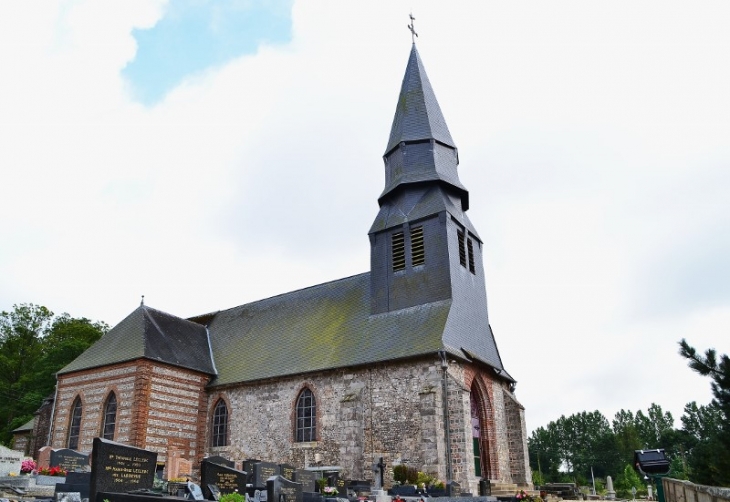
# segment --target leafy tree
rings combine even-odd
[[[0,408],[0,443],[9,444],[12,430],[31,419],[35,410],[39,407],[43,399],[53,391],[55,384],[55,373],[75,358],[109,329],[105,323],[93,322],[85,318],[75,319],[66,314],[57,317],[47,307],[30,304],[14,305],[11,312],[0,312],[0,397],[4,405]]]
[[[730,486],[730,358],[724,354],[718,359],[715,349],[708,349],[703,357],[683,339],[680,342],[680,355],[688,360],[689,367],[701,375],[710,377],[713,399],[708,407],[695,407],[689,410],[686,423],[683,416],[683,422],[686,431],[698,440],[691,452],[691,479],[701,483],[722,486]]]
[[[636,494],[640,496],[647,493],[646,487],[636,471],[629,463],[624,468],[622,472],[617,477],[614,486],[616,492],[617,498],[628,499],[633,498],[632,492],[632,488],[636,488]]]
[[[621,409],[616,415],[612,422],[612,426],[616,441],[617,453],[623,465],[627,462],[633,462],[634,451],[643,447],[642,440],[636,426],[636,420],[633,412]]]

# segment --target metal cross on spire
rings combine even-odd
[[[415,44],[415,37],[418,37],[418,34],[415,32],[414,25],[415,18],[413,17],[411,12],[409,15],[411,22],[408,26],[408,28],[411,32],[412,36],[412,43]]]

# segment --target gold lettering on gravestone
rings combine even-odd
[[[217,483],[216,483],[221,491],[233,491],[238,489],[239,487],[237,480],[238,478],[236,474],[232,473],[228,473],[218,472],[217,475]]]
[[[260,472],[262,476],[263,480],[265,480],[272,476],[276,475],[276,467],[266,466],[261,465],[263,466],[260,467]]]
[[[279,499],[284,501],[291,500],[296,500],[297,490],[293,487],[285,487],[281,486],[279,490],[280,495]]]
[[[141,483],[143,475],[149,474],[149,458],[123,456],[110,454],[107,460],[114,465],[106,465],[104,470],[110,473],[113,483]]]

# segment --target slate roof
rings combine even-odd
[[[455,144],[451,136],[420,57],[414,43],[412,47],[402,85],[386,151],[386,155],[401,142],[408,141],[413,141],[432,138],[455,149]]]
[[[14,433],[28,432],[33,430],[35,422],[35,418],[33,418],[21,426],[13,430]]]
[[[386,166],[386,187],[378,199],[381,206],[386,197],[403,185],[436,181],[442,182],[456,191],[461,198],[463,209],[468,209],[468,192],[457,177],[458,153],[416,47],[414,43],[412,47],[398,100],[384,159]]]
[[[204,326],[143,305],[141,305],[77,358],[57,373],[61,374],[143,358],[197,371],[214,376],[216,370],[211,355],[207,331]]]
[[[223,385],[323,370],[436,354],[439,350],[444,349],[463,359],[471,359],[457,346],[450,346],[444,343],[444,337],[448,332],[449,316],[454,317],[451,300],[441,301],[377,315],[370,315],[369,272],[225,310],[213,315],[209,325],[213,353],[219,374],[211,385]],[[502,370],[502,365],[498,355],[488,363]]]

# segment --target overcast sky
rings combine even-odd
[[[693,373],[676,352],[682,337],[698,348],[730,353],[730,9],[729,2],[526,2],[322,1],[31,2],[26,0],[0,5],[0,311],[28,302],[115,325],[138,306],[142,294],[147,305],[184,317],[217,310],[369,270],[369,230],[385,180],[382,159],[411,43],[407,13],[414,11],[419,51],[460,155],[460,178],[470,192],[470,217],[484,241],[490,318],[505,367],[518,381],[517,396],[526,408],[528,431],[574,412],[600,410],[610,420],[618,409],[644,410],[654,401],[679,419],[684,403],[710,401],[710,381]]]

